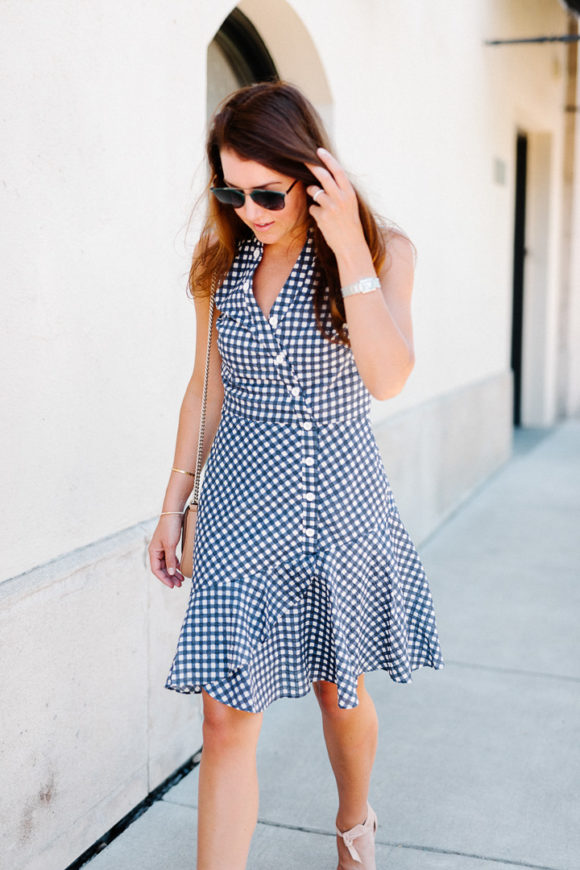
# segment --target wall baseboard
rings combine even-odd
[[[512,417],[512,375],[510,371],[476,382],[433,399],[376,425],[374,432],[402,519],[416,543],[420,544],[480,485],[511,457],[513,428]]]

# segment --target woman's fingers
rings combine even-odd
[[[356,191],[336,158],[324,149],[319,148],[317,153],[324,166],[309,163],[305,164],[318,183],[307,186],[306,191],[311,196],[313,201],[308,210],[322,233],[327,243],[337,256],[343,247],[350,245],[355,238],[358,244],[363,233],[360,217]]]
[[[152,573],[163,583],[170,588],[182,585],[184,577],[180,571],[176,568],[177,562],[174,554],[172,564],[174,573],[170,574],[166,558],[166,553],[165,549],[154,548],[150,550],[150,565]]]
[[[330,195],[336,195],[340,193],[340,190],[331,173],[327,170],[321,167],[319,167],[313,164],[305,164],[316,178],[319,184],[317,185]]]
[[[307,167],[318,180],[323,190],[331,196],[333,193],[348,192],[352,190],[352,186],[347,176],[339,162],[325,149],[319,148],[317,152],[321,160],[325,163],[325,168],[315,164],[306,163]]]
[[[177,559],[174,547],[170,547],[165,549],[165,563],[168,574],[172,576],[176,575],[177,563]]]
[[[306,166],[315,177],[319,183],[319,185],[327,194],[339,194],[339,188],[330,171],[323,167],[313,164],[305,163]]]
[[[154,532],[148,548],[151,571],[162,583],[170,588],[183,585],[184,577],[180,570],[180,563],[176,555],[176,549],[181,536],[181,521],[174,517],[163,516]]]
[[[317,205],[320,198],[326,194],[323,188],[314,185],[306,188],[307,193],[308,193],[314,201]]]
[[[318,148],[317,152],[319,156],[327,166],[328,170],[337,186],[342,190],[346,190],[350,188],[351,184],[344,170],[338,160],[329,152],[323,148]]]

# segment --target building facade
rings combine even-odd
[[[387,402],[373,401],[372,422],[403,518],[418,544],[510,457],[514,426],[545,427],[580,411],[580,249],[577,42],[538,38],[578,34],[578,16],[561,0],[488,0],[399,3],[392,0],[243,0],[237,7],[225,0],[79,5],[66,0],[47,9],[42,3],[3,3],[3,212],[7,218],[1,243],[5,279],[3,333],[6,414],[2,437],[5,547],[0,590],[3,772],[10,798],[1,811],[0,864],[18,870],[63,870],[201,746],[200,698],[167,692],[163,687],[183,615],[188,587],[168,591],[149,572],[147,552],[172,463],[180,402],[193,368],[195,320],[185,281],[202,214],[190,212],[204,182],[203,150],[207,119],[220,98],[242,83],[275,75],[298,84],[316,105],[328,126],[337,155],[377,210],[403,227],[418,249],[413,305],[416,366],[402,394]]]

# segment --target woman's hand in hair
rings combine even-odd
[[[306,190],[310,197],[316,197],[315,201],[309,208],[309,213],[313,216],[327,243],[337,257],[341,252],[352,247],[353,243],[366,245],[363,229],[360,219],[356,193],[344,170],[336,158],[323,148],[319,148],[317,153],[327,168],[312,164],[305,164],[320,184],[307,186]]]

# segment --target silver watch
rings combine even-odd
[[[378,277],[374,276],[373,277],[363,278],[354,283],[341,288],[342,297],[358,294],[371,292],[376,289],[380,289],[381,285]]]

